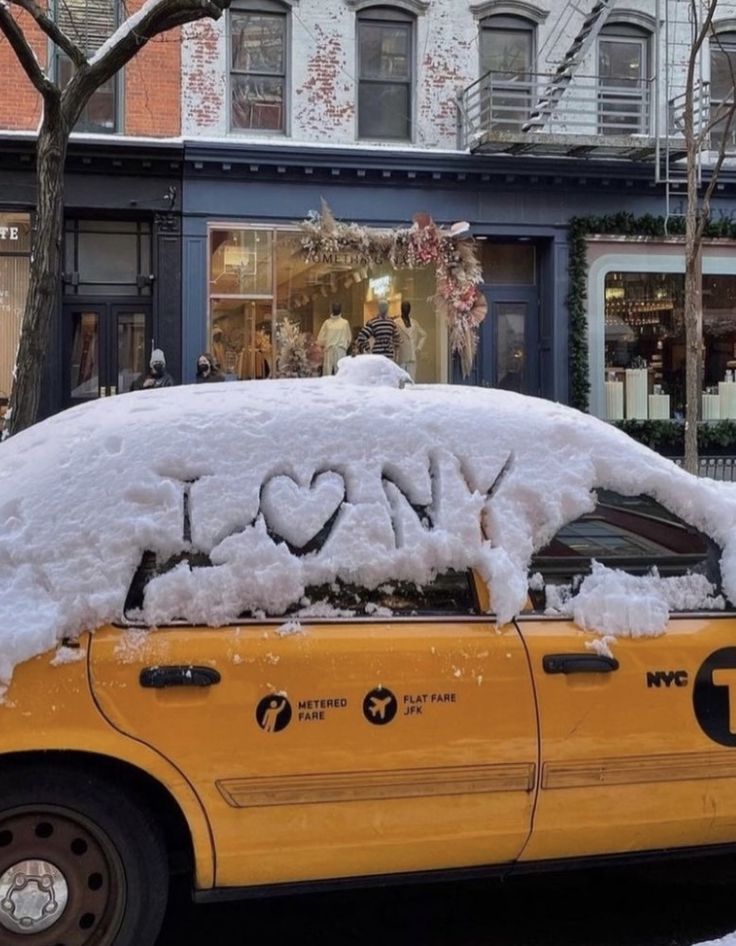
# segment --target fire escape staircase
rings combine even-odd
[[[615,0],[597,0],[590,12],[586,16],[580,30],[574,39],[549,83],[545,87],[532,109],[528,120],[521,125],[523,132],[536,132],[543,131],[582,62],[593,45],[607,19]]]

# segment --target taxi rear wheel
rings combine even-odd
[[[153,946],[163,918],[168,890],[168,864],[162,836],[150,813],[130,800],[115,784],[90,778],[78,770],[31,764],[14,766],[0,773],[0,943],[6,946]]]

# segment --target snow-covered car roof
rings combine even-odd
[[[72,408],[17,435],[0,446],[0,677],[7,682],[16,663],[49,649],[63,638],[121,617],[130,582],[146,549],[164,560],[188,550],[207,553],[211,567],[193,568],[185,561],[148,582],[141,618],[156,625],[178,618],[214,625],[236,619],[244,612],[282,613],[312,585],[341,580],[372,586],[391,579],[427,583],[437,572],[474,567],[489,584],[498,621],[508,621],[526,602],[529,559],[565,524],[594,508],[593,490],[601,486],[628,495],[647,493],[715,541],[723,549],[722,576],[724,591],[736,601],[736,488],[695,478],[606,423],[559,404],[502,391],[461,386],[411,385],[404,372],[381,355],[342,359],[337,377],[308,380],[268,380],[141,391]]]

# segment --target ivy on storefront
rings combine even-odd
[[[685,218],[670,218],[666,225],[664,216],[644,215],[638,217],[626,212],[604,216],[575,217],[570,220],[569,292],[567,300],[569,315],[569,357],[570,401],[571,405],[583,411],[588,411],[590,388],[588,354],[588,331],[586,306],[588,270],[587,257],[587,238],[593,236],[629,236],[633,238],[680,236],[685,232]],[[709,222],[705,233],[706,237],[736,239],[736,221],[724,219]],[[649,424],[671,424],[675,429],[678,423],[669,421],[656,421]]]

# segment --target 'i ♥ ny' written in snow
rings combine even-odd
[[[370,478],[349,463],[341,470],[318,471],[306,485],[285,472],[268,477],[257,491],[257,507],[248,523],[224,535],[213,535],[213,520],[204,512],[213,506],[212,490],[222,497],[219,485],[206,478],[186,486],[185,507],[189,516],[184,529],[191,534],[193,546],[208,554],[208,568],[192,568],[185,562],[152,580],[146,589],[143,613],[147,622],[158,623],[176,607],[182,617],[195,621],[204,620],[201,602],[209,598],[215,586],[224,592],[220,619],[247,609],[279,613],[301,598],[307,586],[340,579],[370,586],[386,580],[428,581],[439,570],[468,567],[468,549],[475,548],[478,566],[490,545],[482,536],[484,510],[512,461],[507,456],[490,488],[481,493],[467,482],[460,459],[439,448],[432,451],[421,472],[414,463],[409,475],[397,465],[375,470]]]
[[[736,487],[696,479],[607,424],[557,404],[502,391],[447,385],[410,385],[408,375],[382,355],[341,360],[337,376],[318,379],[274,380],[141,391],[68,410],[15,436],[0,446],[0,682],[8,680],[16,663],[50,649],[63,638],[121,618],[130,584],[145,551],[154,553],[158,563],[182,562],[148,582],[143,601],[144,621],[160,623],[183,617],[198,623],[216,624],[236,619],[245,610],[279,614],[300,601],[306,587],[341,580],[371,587],[390,580],[426,583],[438,572],[474,568],[488,584],[496,620],[506,623],[527,603],[529,565],[534,551],[546,545],[563,525],[594,509],[596,488],[650,496],[712,539],[722,549],[721,570],[724,593],[736,601]],[[595,590],[574,614],[594,629],[600,617],[591,606],[614,579],[597,572]],[[209,567],[191,567],[182,553],[194,563],[197,553]],[[628,609],[634,623],[644,609]],[[647,613],[661,616],[667,609],[651,607]]]

